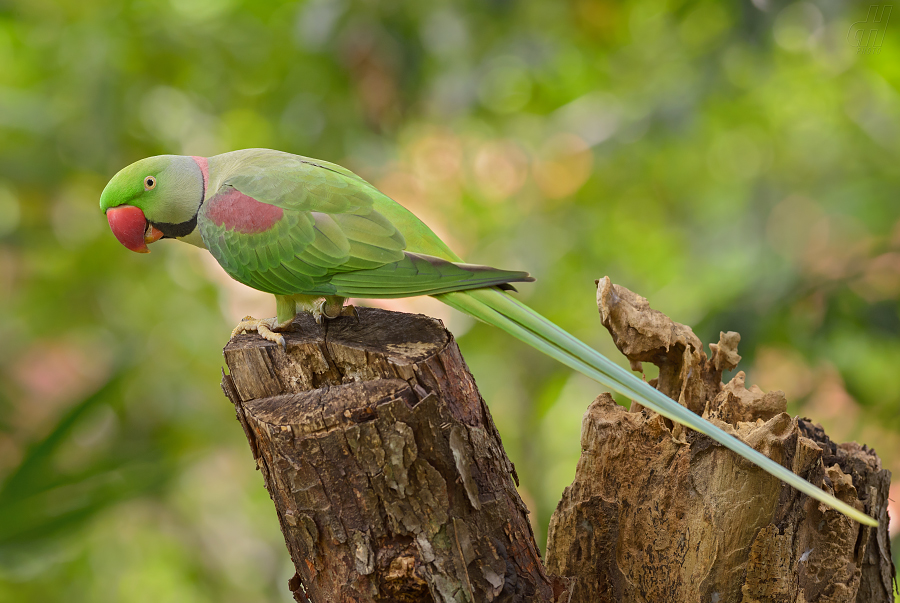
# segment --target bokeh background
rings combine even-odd
[[[190,246],[162,241],[149,257],[128,252],[110,235],[97,201],[107,179],[129,162],[161,152],[208,155],[245,147],[271,147],[341,163],[361,174],[421,216],[468,261],[530,271],[539,281],[520,287],[520,298],[607,354],[616,352],[595,311],[594,280],[605,275],[649,298],[652,304],[713,342],[721,330],[738,330],[749,383],[787,391],[794,412],[810,416],[839,441],[854,439],[872,445],[895,475],[900,474],[900,199],[900,10],[881,30],[881,49],[861,53],[854,35],[870,8],[864,2],[492,0],[483,2],[318,0],[284,3],[243,0],[0,0],[0,477],[0,601],[185,602],[290,601],[286,583],[292,572],[270,503],[231,407],[219,390],[221,349],[241,315],[272,316],[274,300],[229,281],[208,256]],[[574,474],[582,413],[601,388],[506,336],[426,299],[390,303],[386,306],[440,316],[454,331],[515,463],[542,547],[554,505]]]

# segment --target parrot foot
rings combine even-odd
[[[348,305],[344,306],[342,302],[336,302],[325,299],[323,299],[316,303],[313,313],[317,324],[322,325],[325,319],[331,320],[342,316],[349,317],[354,317],[358,324],[359,318],[356,308],[352,305]]]
[[[231,337],[233,338],[238,335],[250,331],[257,331],[260,336],[267,340],[277,344],[286,350],[286,344],[284,336],[274,331],[284,330],[290,325],[292,321],[286,321],[276,325],[276,318],[260,319],[256,319],[251,316],[245,316],[233,331]]]

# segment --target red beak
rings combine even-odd
[[[127,205],[108,209],[106,213],[110,227],[114,235],[122,245],[133,251],[141,253],[150,253],[146,243],[152,243],[162,237],[163,233],[148,223],[141,209]]]

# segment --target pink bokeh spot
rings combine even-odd
[[[18,429],[31,434],[41,433],[69,404],[82,399],[96,390],[108,379],[111,372],[111,359],[109,351],[98,341],[38,340],[26,349],[10,368],[10,375],[16,387],[10,392],[16,411],[8,420]],[[0,442],[0,451],[4,446]]]

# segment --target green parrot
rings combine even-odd
[[[393,298],[430,295],[458,310],[497,327],[585,375],[672,420],[708,436],[802,492],[865,525],[877,527],[877,521],[818,488],[692,412],[533,311],[510,295],[511,283],[535,280],[526,273],[463,263],[418,217],[350,171],[328,162],[267,149],[247,149],[209,157],[163,155],[144,159],[118,171],[102,192],[100,203],[115,237],[130,251],[149,253],[148,244],[163,238],[177,239],[208,250],[230,276],[247,286],[276,295],[276,318],[258,320],[247,316],[234,332],[255,330],[266,339],[284,346],[284,338],[277,331],[286,329],[298,312],[309,311],[320,321],[354,311],[343,303],[346,298]]]

